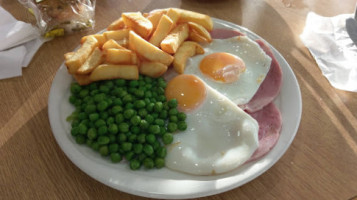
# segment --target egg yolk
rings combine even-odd
[[[200,79],[193,75],[183,74],[177,76],[170,81],[169,81],[165,90],[165,95],[167,99],[167,100],[176,99],[178,102],[178,109],[182,111],[189,111],[193,110],[199,106],[204,100],[206,95],[206,88],[204,83]]]
[[[228,53],[220,52],[219,53],[215,53],[208,55],[202,59],[199,66],[202,73],[207,76],[216,81],[227,83],[231,83],[236,81],[239,79],[239,75],[244,72],[246,68],[245,64],[242,59],[234,55]]]

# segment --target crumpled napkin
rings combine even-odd
[[[320,16],[310,11],[307,16],[305,27],[303,32],[300,36],[300,38],[315,59],[324,76],[326,77],[332,86],[338,89],[348,91],[357,92],[357,47],[350,38],[346,30],[345,23],[346,19],[354,16],[351,14],[343,14],[332,17],[326,17]]]
[[[10,78],[22,75],[22,67],[27,67],[31,60],[34,55],[40,47],[46,40],[42,38],[39,30],[30,24],[20,21],[16,20],[13,16],[0,6],[0,72],[0,79]]]

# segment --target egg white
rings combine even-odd
[[[188,59],[184,73],[187,74],[193,74],[199,77],[210,86],[226,96],[237,105],[248,103],[254,95],[265,78],[270,68],[271,59],[260,47],[257,43],[245,36],[239,36],[226,39],[215,39],[210,43],[204,46],[205,54],[194,56]],[[200,70],[199,66],[202,59],[208,55],[217,52],[226,52],[240,57],[244,62],[246,66],[246,70],[242,73],[237,81],[230,83],[218,82],[203,74]]]
[[[234,169],[248,160],[258,147],[258,133],[259,127],[256,120],[242,110],[225,96],[205,84],[207,89],[206,92],[206,97],[202,104],[194,110],[187,113],[187,117],[186,121],[188,126],[187,130],[175,134],[173,143],[167,147],[166,165],[169,169],[196,175],[210,175],[223,173]]]

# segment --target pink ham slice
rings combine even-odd
[[[254,118],[256,119],[259,125],[258,140],[259,138],[259,146],[252,156],[247,162],[251,161],[256,160],[267,154],[276,144],[279,138],[282,125],[282,120],[280,112],[276,106],[272,102],[276,97],[279,94],[282,83],[282,73],[281,68],[268,45],[266,45],[262,40],[257,40],[257,42],[260,46],[272,60],[271,67],[266,77],[259,88],[257,92],[253,97],[247,104],[243,105],[238,105]],[[240,36],[245,35],[236,30],[220,29],[216,29],[211,32],[212,38],[217,39],[222,39],[236,36]]]
[[[239,105],[241,108],[250,112],[254,112],[261,109],[265,106],[267,105],[275,99],[278,95],[280,91],[282,83],[282,71],[280,66],[276,59],[271,50],[264,42],[260,40],[256,40],[256,41],[260,46],[266,53],[266,54],[272,58],[270,69],[266,77],[260,86],[257,92],[253,97],[248,103],[243,105]]]
[[[265,155],[274,147],[277,142],[279,138],[282,125],[282,120],[281,115],[277,107],[272,103],[270,103],[262,109],[258,111],[251,113],[247,112],[255,119],[256,119],[259,125],[258,140],[259,138],[259,145],[258,149],[257,149],[249,160],[248,162],[251,161],[255,160]]]

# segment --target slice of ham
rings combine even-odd
[[[282,72],[280,66],[268,45],[267,45],[261,40],[255,40],[260,46],[266,53],[266,54],[272,58],[272,62],[268,73],[266,77],[260,86],[257,92],[253,97],[248,103],[243,105],[238,105],[254,118],[256,119],[259,125],[258,140],[259,138],[259,146],[252,156],[247,162],[251,161],[256,160],[267,154],[276,144],[279,138],[282,125],[282,121],[281,114],[277,107],[272,102],[278,95],[280,91],[282,83]],[[222,39],[236,36],[240,36],[245,35],[237,30],[223,29],[214,29],[211,33],[212,38],[217,39]]]
[[[266,53],[266,54],[272,58],[270,69],[266,77],[260,86],[257,92],[253,97],[248,103],[243,105],[239,105],[241,108],[250,112],[254,112],[259,110],[273,101],[278,95],[280,91],[282,83],[282,72],[281,68],[279,64],[268,45],[266,45],[263,41],[259,40],[255,40],[260,46]]]
[[[262,109],[258,111],[252,113],[246,112],[249,114],[255,119],[256,119],[259,125],[259,130],[258,134],[259,144],[258,149],[254,152],[252,156],[247,162],[255,160],[265,155],[274,147],[277,142],[279,138],[282,125],[282,120],[281,115],[277,107],[272,103],[270,103]]]

